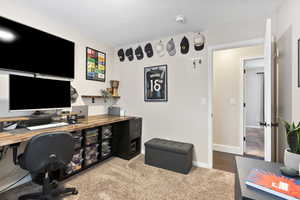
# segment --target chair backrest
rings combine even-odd
[[[29,172],[33,172],[37,173],[42,172],[49,170],[53,171],[54,170],[60,169],[65,166],[71,162],[74,151],[74,142],[73,138],[70,133],[62,132],[56,132],[54,133],[48,133],[35,136],[29,141],[25,149],[24,154],[24,164],[26,168]]]

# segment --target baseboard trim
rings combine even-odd
[[[263,127],[257,126],[252,126],[248,125],[250,126],[246,125],[246,128],[254,128],[261,129]]]
[[[223,152],[234,154],[243,155],[243,153],[242,148],[234,146],[225,145],[217,144],[213,144],[213,150]]]
[[[193,161],[193,166],[203,168],[208,168],[209,169],[213,167],[210,167],[208,163],[201,162]]]

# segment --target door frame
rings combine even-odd
[[[246,107],[247,107],[247,103],[245,101],[245,75],[244,70],[246,69],[245,66],[245,62],[249,60],[253,60],[264,59],[264,56],[258,56],[254,57],[242,57],[241,60],[241,74],[240,79],[241,77],[240,84],[240,99],[242,99],[242,103],[240,107],[240,117],[241,115],[240,122],[240,131],[242,134],[242,140],[240,140],[241,144],[240,145],[242,149],[243,155],[245,152],[245,145],[246,143],[244,139],[246,136],[246,112],[247,112],[243,104],[246,103]],[[265,149],[264,150],[265,152]]]
[[[230,49],[237,48],[253,46],[259,45],[263,45],[265,40],[264,38],[257,38],[255,39],[249,40],[223,44],[219,45],[208,46],[208,99],[208,167],[211,168],[213,167],[213,84],[214,80],[213,61],[213,55],[214,51]],[[243,142],[243,134],[241,134],[240,140]],[[243,147],[242,146],[240,152],[242,155],[243,151]]]

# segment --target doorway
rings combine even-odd
[[[264,95],[265,80],[264,73],[264,57],[258,57],[254,58],[246,58],[242,59],[242,66],[241,66],[244,70],[243,80],[244,106],[243,112],[244,120],[244,152],[243,152],[246,156],[250,156],[259,158],[264,159],[264,124],[265,120],[264,118],[265,114],[264,101],[265,103]]]
[[[208,48],[209,56],[209,81],[210,83],[208,88],[209,92],[208,95],[209,99],[208,114],[209,134],[208,143],[209,141],[208,158],[209,166],[212,168],[215,160],[214,151],[221,151],[235,155],[244,155],[244,143],[245,121],[243,116],[244,114],[244,98],[243,87],[240,87],[240,98],[236,99],[236,97],[228,96],[228,92],[230,93],[233,88],[236,92],[236,85],[244,85],[243,72],[241,65],[242,60],[241,59],[239,67],[241,74],[235,76],[241,77],[239,83],[232,84],[228,84],[225,90],[220,90],[226,95],[218,95],[221,97],[225,96],[227,97],[222,99],[215,98],[215,92],[218,91],[215,87],[215,73],[216,69],[214,57],[215,53],[221,50],[227,50],[233,48],[250,47],[248,46],[263,45],[263,51],[262,56],[264,60],[264,120],[261,124],[264,128],[264,161],[276,161],[277,145],[276,147],[278,121],[277,110],[277,88],[276,47],[274,38],[272,35],[272,26],[271,19],[266,19],[266,30],[264,39],[258,39],[233,43],[229,44],[212,46]],[[236,104],[240,108],[239,113],[243,115],[238,119],[234,119],[228,113],[227,115],[221,112],[221,117],[216,113],[214,112],[219,110],[221,104],[224,104],[227,110],[237,110]],[[240,130],[238,131],[225,128],[220,128],[216,122],[216,118],[219,118],[220,124],[234,123]],[[228,76],[228,71],[225,71],[219,75],[225,79],[231,80],[230,73]],[[224,139],[225,144],[220,144],[222,141],[215,137],[216,132],[226,133],[224,134],[220,134],[222,139]],[[239,135],[232,135],[232,133],[236,133],[237,131]],[[229,56],[224,55],[224,59]],[[221,62],[221,65],[226,62]],[[221,103],[216,102],[215,99]],[[240,102],[237,100],[243,100]]]
[[[245,127],[243,106],[245,101],[244,98],[244,70],[243,65],[245,63],[250,66],[251,62],[249,64],[245,58],[264,58],[264,50],[263,41],[255,44],[251,44],[252,40],[247,46],[244,41],[241,46],[231,46],[213,49],[211,52],[211,59],[213,72],[211,72],[212,76],[212,111],[213,115],[212,122],[212,167],[218,169],[234,172],[234,158],[236,155],[240,155],[244,156],[244,152],[246,148],[244,145],[244,137]]]

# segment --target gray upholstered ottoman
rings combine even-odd
[[[155,138],[145,143],[145,164],[151,165],[157,167],[170,170],[181,173],[186,174],[189,172],[192,166],[193,154],[193,144],[184,143],[167,140]]]

